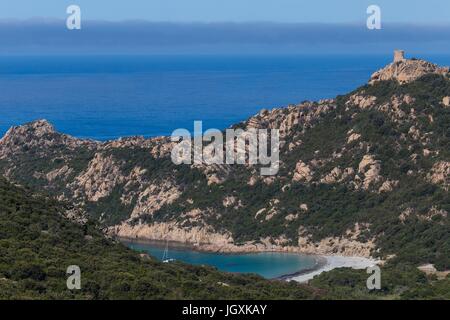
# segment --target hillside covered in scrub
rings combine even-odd
[[[110,235],[132,238],[181,241],[200,245],[203,249],[223,252],[276,250],[320,254],[331,254],[376,257],[394,265],[411,265],[432,264],[439,270],[450,270],[450,224],[449,220],[450,152],[450,82],[448,70],[422,60],[406,59],[393,63],[374,74],[369,84],[334,99],[303,103],[261,112],[236,126],[240,128],[271,128],[280,130],[280,170],[276,176],[261,176],[256,165],[176,165],[171,162],[170,153],[174,144],[164,137],[148,139],[133,137],[104,142],[78,139],[58,132],[44,119],[10,129],[0,141],[0,172],[10,181],[71,204],[67,216],[80,222],[95,221]]]
[[[15,186],[0,177],[0,299],[293,299],[410,298],[428,298],[449,299],[450,279],[437,281],[435,277],[427,277],[422,272],[410,266],[383,270],[383,286],[380,292],[369,292],[365,286],[367,275],[364,271],[340,269],[324,274],[314,279],[312,285],[301,285],[294,282],[267,280],[255,275],[242,275],[222,273],[212,268],[193,266],[177,262],[168,264],[164,264],[149,256],[132,251],[120,243],[108,239],[91,223],[80,224],[67,219],[65,214],[72,209],[65,204],[33,193],[28,189]],[[69,265],[78,265],[81,270],[81,290],[68,290],[66,286],[66,270]]]
[[[315,297],[318,291],[293,283],[265,280],[258,276],[247,276],[221,273],[212,268],[192,266],[180,263],[165,264],[147,255],[135,252],[121,244],[107,239],[91,222],[82,225],[65,218],[65,214],[70,208],[54,200],[38,195],[34,195],[28,190],[13,185],[0,178],[0,299],[187,299],[298,299]],[[81,270],[81,290],[68,290],[66,286],[66,268],[71,265],[78,265]]]

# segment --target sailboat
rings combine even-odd
[[[166,246],[163,254],[162,261],[163,263],[167,263],[175,261],[175,259],[173,259],[169,258],[168,251],[168,239],[166,242]]]

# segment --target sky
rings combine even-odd
[[[450,0],[229,0],[7,0],[0,0],[0,54],[45,54],[60,53],[79,54],[83,53],[116,54],[129,53],[133,54],[200,53],[331,53],[387,53],[399,47],[412,54],[429,53],[439,53],[450,54]],[[82,29],[69,31],[66,27],[67,6],[75,4],[81,7]],[[381,8],[381,30],[367,30],[367,7],[374,4]]]
[[[323,23],[353,23],[365,21],[367,6],[374,4],[380,6],[384,22],[392,22],[418,24],[450,24],[450,1],[446,0],[318,0],[311,1],[307,0],[125,0],[0,0],[0,19],[27,19],[35,17],[65,18],[67,5],[75,4],[81,7],[83,18],[93,20],[121,21],[126,20],[144,20],[162,22],[236,22],[262,21],[300,23],[318,22]]]

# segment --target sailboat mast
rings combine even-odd
[[[168,240],[166,240],[166,245],[163,255],[162,259],[164,263],[165,262],[168,261],[169,257],[168,259]]]

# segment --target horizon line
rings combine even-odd
[[[358,26],[362,24],[365,25],[365,20],[344,22],[315,22],[311,21],[307,22],[285,22],[265,20],[235,21],[226,20],[220,21],[199,21],[195,20],[189,21],[152,20],[140,19],[125,19],[119,20],[97,19],[83,19],[83,23],[94,23],[117,24],[156,24],[179,25],[222,25],[226,24],[231,25],[254,25],[263,24],[270,25],[303,26]],[[35,16],[37,17],[21,18],[0,18],[0,24],[13,23],[53,23],[65,22],[67,19],[53,17]],[[418,22],[414,23],[408,22],[403,22],[390,21],[382,23],[385,25],[399,27],[450,27],[450,22],[438,22],[428,23]]]

